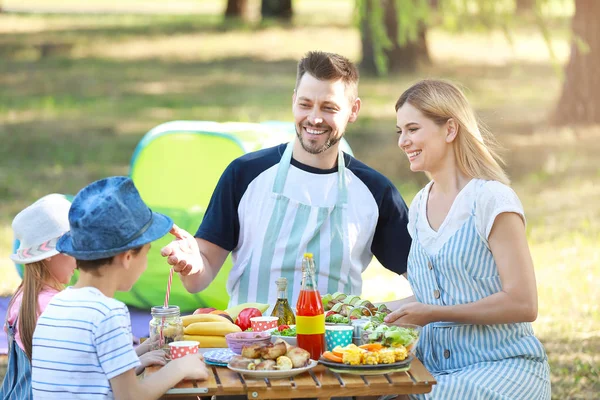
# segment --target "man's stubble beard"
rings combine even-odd
[[[298,125],[295,125],[296,133],[297,136],[301,145],[305,151],[311,154],[320,154],[326,151],[340,141],[344,134],[344,132],[336,138],[331,139],[331,131],[330,129],[329,137],[322,147],[316,149],[312,147],[307,146],[307,145],[304,141],[302,136],[298,129]]]

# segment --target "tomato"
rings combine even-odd
[[[284,330],[288,329],[291,327],[288,325],[282,325],[278,326],[278,331],[280,332]]]
[[[263,315],[260,310],[255,308],[251,308],[246,308],[241,311],[238,315],[236,319],[235,324],[239,326],[243,332],[244,331],[251,327],[250,319],[254,317],[259,317]]]

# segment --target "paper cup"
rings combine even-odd
[[[198,350],[199,342],[195,341],[177,341],[169,343],[170,351],[170,356],[172,360],[183,357],[189,354],[197,354]]]
[[[278,321],[278,317],[263,316],[261,317],[254,317],[250,319],[251,327],[254,332],[258,332],[265,331],[270,329],[277,328]]]
[[[354,330],[354,326],[344,325],[331,325],[325,327],[325,336],[327,348],[330,351],[337,346],[345,347],[353,342],[352,341]]]

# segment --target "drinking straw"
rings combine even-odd
[[[170,294],[172,282],[173,274],[174,271],[172,267],[170,270],[168,281],[166,294],[164,303],[163,307],[168,308]],[[161,321],[160,336],[160,346],[162,347],[164,343],[163,331],[164,327],[165,317],[163,316]]]
[[[173,274],[174,273],[173,266],[170,270],[165,299],[164,306],[166,309],[168,306],[170,293],[171,289]]]

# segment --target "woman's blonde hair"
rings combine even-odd
[[[442,80],[424,80],[415,84],[404,92],[397,101],[395,106],[396,112],[407,102],[422,112],[425,116],[441,126],[451,118],[456,122],[458,131],[454,147],[459,168],[467,177],[489,180],[495,180],[508,185],[510,181],[500,164],[502,160],[497,153],[498,146],[493,137],[489,132],[479,125],[473,109],[460,89],[453,84]]]
[[[38,299],[39,295],[46,285],[57,290],[62,290],[64,287],[50,272],[43,260],[37,262],[26,264],[23,268],[23,279],[16,291],[9,304],[9,308],[11,307],[18,294],[22,292],[22,297],[20,309],[18,315],[18,331],[27,357],[31,360],[32,356],[32,338],[40,312]]]

